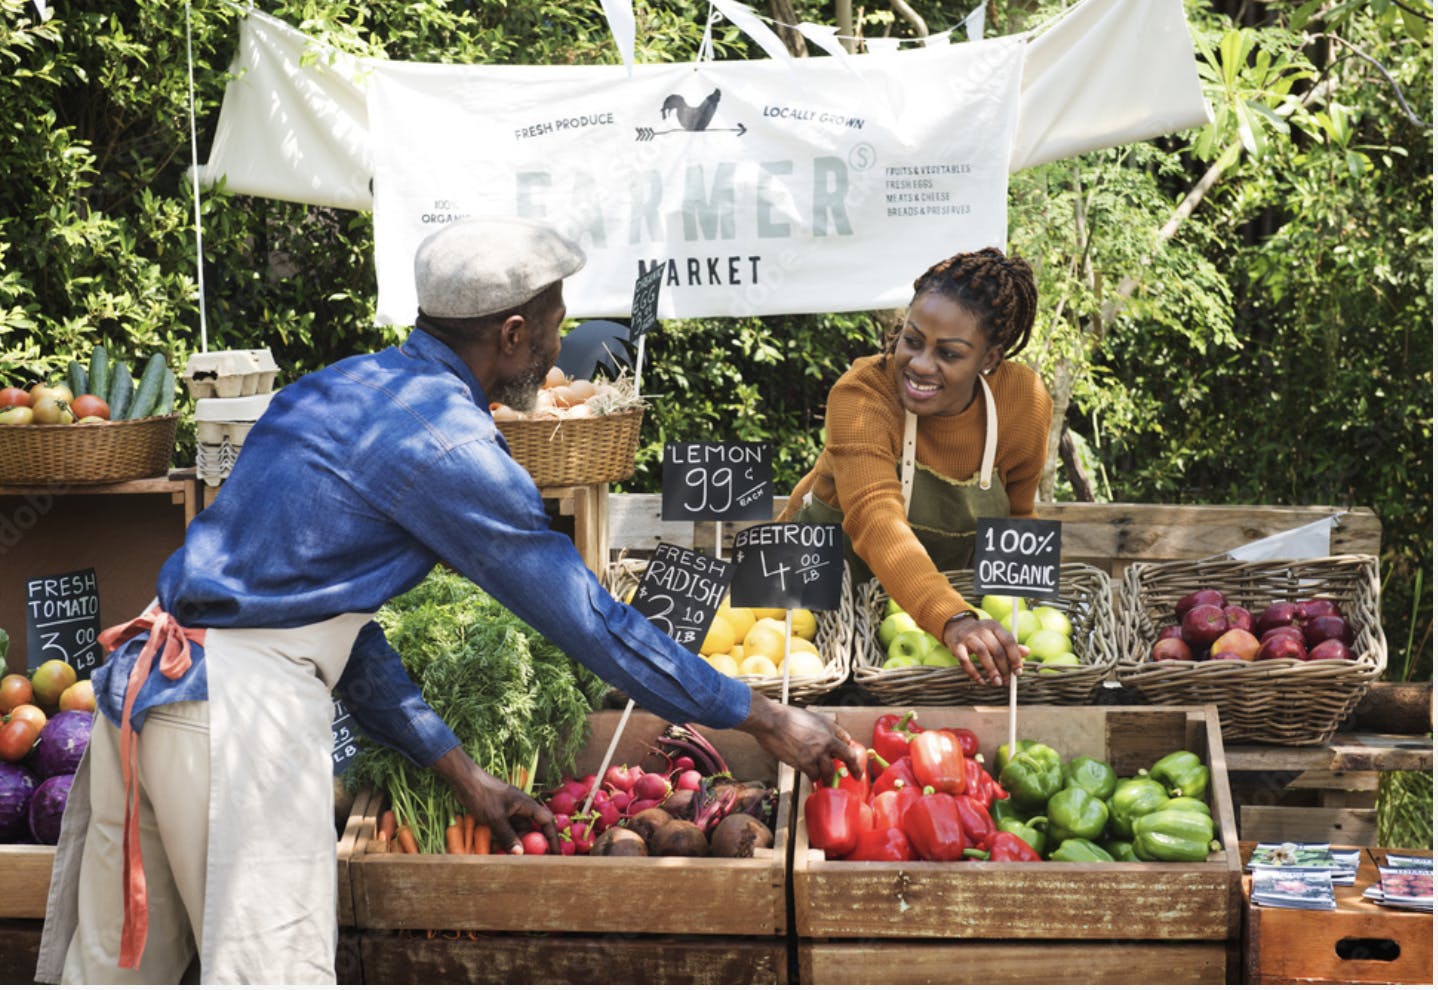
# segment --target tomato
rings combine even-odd
[[[16,721],[12,720],[0,727],[0,759],[13,763],[19,762],[29,753],[39,736],[39,731],[29,721]]]
[[[40,664],[32,675],[31,680],[37,702],[43,708],[52,708],[56,706],[63,691],[77,681],[77,674],[73,667],[65,661],[53,659]]]
[[[33,691],[29,680],[24,674],[6,674],[0,681],[0,714],[6,714],[12,711],[16,706],[33,702]]]
[[[76,710],[91,712],[95,711],[96,701],[93,687],[89,679],[77,681],[77,682],[64,690],[60,695],[58,706],[61,711]]]
[[[0,408],[15,406],[23,406],[28,407],[32,405],[32,401],[27,390],[16,387],[7,387],[0,390]]]
[[[28,406],[16,406],[7,408],[0,407],[0,424],[7,425],[30,425],[34,420],[33,410]]]
[[[48,719],[44,712],[34,704],[27,703],[19,705],[10,712],[9,721],[27,721],[34,725],[37,733],[43,729]]]
[[[38,424],[53,425],[61,425],[73,423],[75,419],[75,415],[71,410],[68,402],[51,394],[45,394],[35,401],[33,408],[34,422]]]
[[[62,401],[67,404],[73,400],[74,396],[69,387],[63,384],[50,385],[41,381],[29,390],[32,407],[38,405],[43,398],[54,398]]]
[[[99,397],[92,394],[85,394],[75,398],[70,404],[70,408],[77,419],[83,419],[87,417],[98,417],[107,421],[110,416],[110,410],[107,403]]]

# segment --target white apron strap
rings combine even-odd
[[[901,463],[901,481],[903,502],[906,518],[909,512],[912,495],[916,462],[916,448],[917,416],[912,412],[905,409],[905,423]]]
[[[986,428],[985,443],[980,476],[980,489],[987,491],[991,488],[993,468],[996,456],[997,438],[997,425],[996,406],[992,392],[985,378],[981,375],[979,380],[985,400]]]

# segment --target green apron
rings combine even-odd
[[[998,425],[993,395],[985,379],[979,378],[985,402],[985,448],[980,471],[965,481],[955,481],[940,476],[927,467],[915,462],[917,416],[906,411],[903,458],[897,467],[904,493],[907,518],[914,533],[939,571],[971,568],[978,518],[1008,518],[1011,505],[1003,487],[992,484]],[[795,521],[843,524],[843,511],[812,496],[794,515]],[[845,553],[856,588],[873,576],[866,563],[858,557],[845,533]]]

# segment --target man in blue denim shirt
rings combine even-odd
[[[282,389],[247,437],[244,451],[214,504],[198,516],[161,572],[156,603],[139,620],[106,632],[111,657],[93,677],[100,712],[62,831],[37,980],[175,983],[198,946],[203,983],[333,982],[335,870],[329,746],[330,689],[335,687],[366,734],[442,774],[503,849],[521,852],[512,819],[532,819],[557,846],[552,814],[533,798],[480,769],[421,696],[371,615],[388,600],[416,585],[442,559],[575,658],[664,719],[746,730],[778,759],[817,779],[838,757],[858,772],[848,736],[829,719],[777,703],[714,670],[603,589],[566,537],[552,531],[533,480],[512,458],[488,411],[492,401],[527,410],[558,353],[564,309],[561,282],[584,263],[581,249],[545,225],[519,220],[466,220],[426,238],[415,256],[419,317],[406,343],[377,354],[349,358]]]

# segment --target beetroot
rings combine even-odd
[[[634,832],[626,828],[616,827],[606,830],[593,845],[589,855],[602,856],[648,856],[648,850],[644,840]]]
[[[59,774],[45,779],[35,790],[29,806],[28,819],[31,833],[37,843],[52,845],[58,843],[63,813],[74,778],[73,774]]]
[[[710,837],[710,851],[713,856],[731,858],[753,858],[755,848],[772,848],[773,834],[768,826],[751,816],[743,813],[734,813],[725,817],[714,829]]]
[[[681,819],[671,819],[652,833],[647,843],[649,854],[653,856],[681,856],[696,857],[709,855],[709,843],[702,829],[692,822]]]

